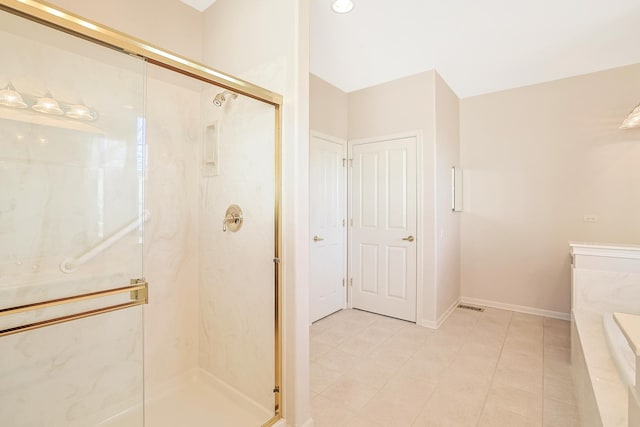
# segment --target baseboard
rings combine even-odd
[[[455,310],[460,302],[459,298],[454,301],[440,317],[436,321],[424,320],[424,319],[416,323],[420,326],[426,327],[432,329],[439,329],[439,328]]]
[[[438,329],[437,321],[421,320],[417,322],[417,325],[425,327],[432,329]]]
[[[487,300],[469,297],[461,297],[460,301],[465,304],[477,305],[523,313],[558,319],[570,321],[570,314],[566,313],[547,310],[531,307],[509,304],[496,301]]]
[[[454,301],[446,311],[442,314],[437,321],[437,328],[439,328],[455,310],[460,303],[460,298],[459,298]]]

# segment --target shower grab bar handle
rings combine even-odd
[[[60,270],[65,273],[72,273],[80,266],[94,258],[99,254],[107,249],[145,222],[150,218],[150,212],[146,209],[142,215],[120,229],[116,232],[100,242],[81,255],[73,257],[67,257],[60,262]]]

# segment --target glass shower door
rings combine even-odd
[[[0,218],[0,425],[15,427],[143,426],[143,304],[147,298],[143,272],[142,228],[150,213],[143,208],[144,150],[144,91],[145,65],[142,60],[0,11]]]

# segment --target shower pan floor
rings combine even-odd
[[[155,400],[148,403],[145,416],[146,420],[145,427],[173,427],[177,426],[202,427],[214,426],[219,427],[243,427],[260,426],[270,418],[269,414],[258,411],[250,402],[246,403],[237,398],[232,398],[202,378],[195,378],[188,384]]]
[[[259,427],[271,418],[272,414],[236,393],[226,390],[205,373],[201,373],[182,382],[179,387],[175,387],[156,398],[147,401],[145,407],[145,427],[174,427],[178,426],[199,427]],[[138,417],[128,417],[124,414],[99,426],[104,427],[138,427]]]

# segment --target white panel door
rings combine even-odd
[[[417,212],[416,137],[405,138],[369,143],[356,143],[352,146],[351,203],[353,224],[351,245],[352,307],[411,321],[416,321],[416,285],[417,257],[416,242]]]
[[[346,204],[346,168],[343,163],[346,153],[346,142],[312,134],[310,140],[310,277],[310,314],[312,322],[344,308],[346,300],[345,282],[346,258],[345,232]]]

